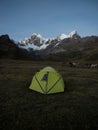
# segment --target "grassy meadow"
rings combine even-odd
[[[54,129],[61,130],[98,130],[98,68],[72,68],[67,65],[62,64],[62,62],[36,61],[11,60],[0,60],[0,130],[50,130]],[[41,69],[46,66],[50,66],[56,68],[62,76],[64,80],[65,86],[65,92],[63,93],[54,94],[50,95],[44,95],[29,89],[29,86],[33,77],[35,73]]]

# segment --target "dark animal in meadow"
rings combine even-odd
[[[83,68],[91,68],[91,64],[89,63],[87,63],[83,65]]]
[[[79,63],[73,62],[69,62],[70,67],[79,67]]]

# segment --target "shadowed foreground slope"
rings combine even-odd
[[[63,68],[61,62],[37,62],[25,61],[5,60],[0,60],[0,130],[7,130],[5,129],[12,130],[41,130],[45,129],[72,130],[98,130],[98,68],[94,69],[80,68],[72,68],[67,66],[63,66]],[[29,86],[31,82],[31,80],[34,74],[41,69],[47,66],[52,66],[62,74],[65,84],[65,92],[51,95],[43,95],[39,93],[29,90]]]

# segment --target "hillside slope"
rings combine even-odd
[[[1,35],[0,38],[0,58],[4,58],[15,59],[29,59],[29,57],[26,50],[23,50],[18,47],[13,40],[11,40],[7,34],[5,35]]]
[[[54,48],[52,48],[54,47],[48,48],[42,52],[43,57],[45,58],[47,58],[51,60],[62,60],[62,61],[66,60],[64,61],[69,60],[82,60],[87,61],[85,60],[91,61],[89,60],[93,61],[92,60],[94,61],[98,61],[98,37],[96,36],[90,36],[92,37],[87,37],[76,39],[65,39],[62,41],[60,42],[62,43],[58,44],[60,45]],[[43,56],[46,54],[47,54],[46,57]],[[57,53],[54,53],[55,52]]]

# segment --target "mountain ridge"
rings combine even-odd
[[[38,46],[43,49],[40,49],[34,50],[34,48],[30,47],[30,44],[28,50],[26,47],[25,49],[25,45],[21,45],[24,48],[20,47],[20,44],[21,43],[17,43],[8,36],[8,34],[6,35],[1,35],[0,38],[0,58],[5,58],[18,59],[22,59],[45,60],[56,60],[60,61],[69,60],[82,60],[82,59],[86,61],[87,60],[98,60],[98,36],[89,36],[81,38],[79,35],[73,35],[75,36],[70,38],[70,37],[62,39],[63,40],[58,40],[57,38],[51,39],[43,39],[45,40],[45,44],[42,40],[40,45],[39,43],[37,38],[36,40],[36,36],[33,35],[32,40],[36,43],[34,44]],[[42,38],[40,34],[39,37],[40,38]]]
[[[57,44],[58,45],[62,40],[70,38],[74,38],[75,39],[80,38],[79,34],[77,34],[77,31],[73,31],[67,35],[63,33],[64,34],[61,34],[55,38],[49,38],[47,39],[43,37],[39,34],[34,33],[28,38],[26,38],[20,41],[19,46],[21,48],[29,50],[27,49],[32,48],[34,50],[42,50],[46,49],[49,45],[54,43],[55,41],[55,46]]]

